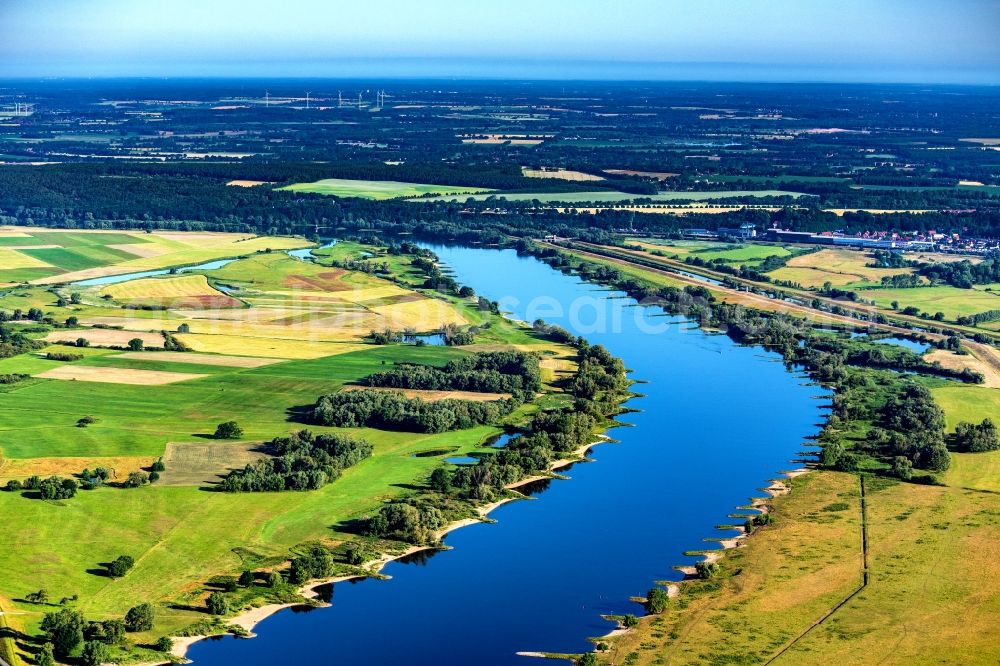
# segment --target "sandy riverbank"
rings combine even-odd
[[[772,480],[769,486],[763,490],[768,496],[753,498],[751,506],[763,514],[769,511],[767,503],[770,499],[789,493],[792,489],[789,481],[812,470],[808,468],[801,468],[781,473],[788,481],[781,479]],[[752,535],[745,533],[729,538],[720,540],[721,549],[703,552],[703,562],[711,564],[719,561],[726,556],[726,551],[741,547],[746,539]],[[600,637],[601,640],[614,639],[631,631],[630,629],[620,626]],[[680,595],[681,583],[668,583],[666,587],[668,598],[674,599]],[[689,578],[698,575],[695,566],[680,566],[674,568]],[[541,654],[536,656],[546,656]]]
[[[317,589],[323,586],[379,574],[388,563],[425,550],[435,550],[438,546],[412,546],[401,553],[384,555],[370,564],[368,573],[362,574],[343,575],[310,582],[299,589],[299,594],[307,599],[315,599],[318,595]],[[303,604],[299,603],[269,604],[246,610],[228,619],[228,624],[240,628],[247,633],[249,637],[254,637],[253,630],[261,621],[282,610]],[[460,528],[487,521],[489,513],[506,503],[525,498],[521,495],[502,499],[476,508],[478,516],[466,518],[450,523],[435,534],[439,542],[449,533]],[[597,440],[582,446],[572,453],[574,457],[562,458],[551,463],[549,469],[553,472],[579,462],[586,461],[586,453],[596,445],[610,441],[608,437],[602,436]],[[171,656],[176,660],[187,661],[186,656],[188,651],[193,644],[220,634],[172,637],[174,642]],[[510,484],[506,488],[513,490],[536,481],[553,478],[547,475],[535,475]],[[156,664],[141,664],[137,666],[160,666],[164,661]]]

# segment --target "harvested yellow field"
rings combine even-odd
[[[49,333],[45,340],[49,342],[61,342],[73,345],[78,338],[86,339],[91,345],[101,347],[127,347],[130,340],[137,338],[143,340],[144,346],[154,348],[163,346],[164,340],[162,335],[155,332],[106,329],[83,329],[85,330],[56,331]]]
[[[372,329],[385,327],[380,317],[374,313],[360,311],[331,315],[315,314],[302,321],[284,324],[265,322],[212,320],[211,319],[189,321],[189,333],[204,335],[222,335],[226,336],[267,338],[290,340],[338,342],[359,340],[368,334]]]
[[[34,268],[49,268],[50,264],[18,251],[12,248],[0,247],[0,270],[9,269]]]
[[[163,385],[201,378],[207,376],[203,374],[142,370],[74,365],[63,365],[34,376],[39,378],[75,381],[137,385]]]
[[[72,476],[87,468],[103,467],[112,471],[111,480],[125,479],[132,471],[140,471],[153,463],[154,457],[50,457],[23,459],[8,459],[0,460],[0,479],[5,481],[14,478],[21,479],[36,475],[42,477],[57,475]]]
[[[968,369],[983,374],[985,380],[982,386],[990,388],[1000,388],[1000,372],[991,365],[970,354],[964,355],[959,355],[947,350],[933,350],[925,355],[926,360],[939,363],[942,367],[957,371]]]
[[[257,368],[282,362],[283,359],[254,357],[234,356],[180,352],[164,352],[128,352],[118,355],[117,358],[144,361],[185,363],[203,365],[243,368]]]
[[[181,334],[176,337],[193,350],[199,352],[226,355],[275,358],[286,360],[297,360],[312,359],[348,353],[366,347],[361,343],[344,343],[317,341],[277,339],[228,335]]]
[[[371,308],[373,312],[378,313],[382,319],[380,326],[396,330],[408,328],[412,328],[418,331],[426,331],[435,330],[446,324],[464,325],[468,323],[466,319],[448,303],[437,299],[428,298],[418,301],[395,304]]]
[[[6,226],[0,226],[0,237],[5,238],[27,238],[31,236],[16,227]]]
[[[244,187],[253,187],[262,185],[267,184],[272,184],[271,181],[243,180],[236,179],[238,180],[232,180],[226,183],[227,186]]]
[[[981,257],[943,253],[925,252],[917,252],[915,253],[907,254],[907,258],[911,258],[916,261],[926,263],[947,263],[964,261],[968,261],[973,264],[980,264],[983,260]]]
[[[177,311],[170,313],[189,320],[218,320],[241,321],[251,321],[265,323],[282,315],[276,313],[285,312],[280,308],[261,307],[256,306],[250,309],[234,309],[203,311],[191,310]],[[176,321],[173,325],[177,325]]]
[[[130,304],[141,304],[183,309],[208,309],[239,308],[243,306],[242,302],[213,288],[204,275],[183,275],[185,276],[133,280],[105,287],[100,293]]]
[[[155,243],[136,243],[132,244],[124,244],[108,245],[108,247],[114,249],[128,253],[140,258],[144,258],[157,257],[170,252],[170,248],[164,245],[160,245]]]
[[[522,175],[529,178],[552,179],[556,179],[577,182],[605,181],[603,177],[583,172],[563,169],[533,169],[526,167],[522,167]]]
[[[185,275],[183,276],[133,280],[107,286],[100,291],[101,295],[108,295],[119,300],[140,300],[160,298],[174,298],[190,296],[219,295],[219,292],[209,285],[204,275]]]
[[[510,394],[490,393],[463,391],[445,391],[410,389],[398,389],[353,385],[344,387],[343,391],[347,392],[361,390],[390,391],[402,392],[407,398],[418,398],[425,401],[431,402],[449,399],[453,399],[480,402],[487,402],[510,398]]]
[[[827,249],[793,258],[787,262],[786,266],[770,273],[773,278],[795,282],[805,287],[821,287],[826,281],[839,286],[859,282],[879,282],[883,276],[901,275],[910,273],[910,269],[883,269],[870,267],[866,265],[874,260],[867,252],[839,248]]]
[[[185,320],[172,313],[164,311],[152,311],[148,317],[138,317],[130,314],[121,316],[86,316],[80,318],[80,324],[90,326],[104,326],[119,327],[125,330],[145,332],[158,332],[162,330],[173,330]]]
[[[391,284],[386,284],[377,286],[368,286],[332,292],[326,294],[338,300],[354,303],[358,303],[407,295],[414,293],[412,292]],[[294,294],[303,292],[291,292]]]
[[[267,456],[256,443],[219,442],[201,443],[181,443],[171,442],[167,444],[163,458],[166,468],[158,484],[170,486],[202,486],[216,483],[223,477],[235,469],[240,469]]]
[[[1000,146],[1000,138],[961,138],[960,141],[964,142],[975,143],[980,145],[989,146]]]

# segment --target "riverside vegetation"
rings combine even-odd
[[[255,295],[275,282],[306,279],[338,269],[318,293],[355,297],[356,289],[369,290],[387,316],[433,293],[435,312],[451,313],[451,330],[489,348],[483,351],[391,341],[365,343],[368,321],[352,329],[358,341],[334,356],[296,360],[124,347],[99,339],[70,353],[48,340],[108,330],[179,329],[178,315],[199,313],[186,304],[138,318],[91,286],[71,303],[67,287],[17,287],[0,297],[5,345],[1,370],[17,376],[18,393],[2,393],[4,402],[19,401],[8,423],[27,437],[19,447],[5,443],[0,473],[7,487],[0,500],[24,546],[4,554],[4,570],[20,572],[0,585],[0,603],[17,605],[7,657],[101,662],[169,659],[173,638],[240,630],[225,618],[262,604],[311,603],[297,588],[317,578],[373,574],[382,558],[415,546],[435,547],[448,524],[477,516],[480,506],[521,495],[506,488],[528,477],[545,476],[556,458],[573,458],[605,428],[628,392],[623,366],[602,349],[539,321],[533,329],[509,322],[470,290],[434,277],[433,254],[412,247],[344,244],[319,254],[317,264],[261,253],[274,276],[252,267]],[[55,553],[64,563],[44,576],[44,591],[26,560],[42,552]],[[339,269],[333,263],[360,262],[363,252],[381,253],[388,261],[376,273]],[[86,378],[86,368],[101,368],[113,381],[97,383],[46,377],[57,367]],[[127,430],[137,400],[157,421],[157,431]],[[156,408],[131,382],[157,372]],[[76,535],[64,550],[35,530],[38,525]],[[233,284],[245,276],[239,264],[258,261],[252,256],[215,272]],[[30,404],[41,396],[62,408],[35,420]],[[505,429],[518,433],[504,450],[491,449],[486,442]],[[474,454],[479,462],[457,467],[440,459],[450,454]],[[39,313],[31,319],[9,307],[12,302],[31,304]],[[188,326],[179,338],[205,331],[198,319],[179,320]],[[455,391],[469,399],[435,399],[434,391]],[[262,299],[244,312],[272,312]],[[235,330],[252,337],[252,324]]]
[[[683,585],[678,599],[653,588],[649,618],[622,618],[629,631],[607,652],[583,660],[713,662],[839,660],[879,654],[879,662],[973,662],[995,655],[995,574],[998,387],[997,255],[970,258],[797,245],[683,240],[682,233],[753,225],[802,231],[889,232],[999,238],[996,90],[812,85],[491,83],[488,97],[477,84],[395,82],[386,108],[220,102],[245,94],[245,83],[214,80],[61,86],[23,80],[12,87],[41,111],[4,123],[0,202],[0,227],[0,479],[0,507],[19,546],[0,553],[0,622],[0,657],[50,663],[55,651],[39,638],[46,613],[48,632],[77,641],[72,660],[162,658],[172,635],[227,631],[225,616],[258,603],[300,600],[294,587],[310,577],[367,572],[378,552],[434,540],[437,527],[502,494],[504,481],[535,472],[607,417],[617,393],[597,370],[575,375],[587,346],[540,321],[528,331],[500,319],[497,306],[463,286],[405,238],[420,237],[497,246],[515,243],[558,267],[623,289],[745,342],[769,347],[835,391],[832,413],[820,436],[822,471],[792,480],[793,494],[770,502],[773,520],[754,514],[750,543]],[[472,344],[539,355],[542,386],[533,397],[513,386],[451,386],[435,371],[469,357]],[[67,283],[136,271],[159,271],[235,257],[234,263],[186,276],[164,274],[108,286]],[[394,236],[389,246],[347,243],[316,251],[317,264],[284,255],[318,236]],[[855,590],[860,527],[867,528],[866,588],[815,629],[796,637]],[[489,392],[483,406],[431,401],[431,392]],[[937,349],[924,355],[885,346],[887,334],[923,339]],[[503,430],[521,433],[514,448],[491,452],[483,443]],[[579,243],[559,252],[526,242],[550,235]],[[121,579],[102,575],[123,555],[136,561]],[[448,454],[479,456],[479,464],[453,467],[439,460]],[[422,334],[438,334],[446,346],[421,346]],[[244,492],[205,492],[229,482]],[[126,618],[125,646],[115,623]]]
[[[985,377],[979,372],[941,367],[908,348],[883,344],[879,334],[860,325],[817,326],[789,313],[757,310],[725,302],[708,286],[677,286],[661,275],[635,268],[627,272],[573,252],[522,244],[518,248],[557,268],[620,289],[645,303],[654,304],[725,333],[741,343],[761,345],[781,353],[789,367],[803,368],[818,382],[834,390],[832,410],[819,436],[818,472],[785,483],[793,494],[759,503],[764,513],[751,514],[732,528],[751,538],[728,557],[699,563],[668,599],[666,580],[646,594],[646,617],[618,617],[625,632],[609,639],[594,639],[598,651],[579,656],[578,664],[617,663],[759,662],[780,654],[786,663],[814,663],[818,652],[832,658],[854,654],[851,639],[832,624],[815,627],[827,618],[823,612],[854,596],[856,580],[872,580],[877,592],[836,611],[858,631],[873,613],[891,626],[915,620],[922,613],[937,613],[954,603],[942,590],[952,584],[975,596],[956,575],[965,566],[954,560],[955,571],[936,569],[940,593],[912,608],[897,607],[893,596],[909,594],[906,576],[916,576],[932,557],[919,536],[900,540],[895,524],[916,512],[914,525],[929,526],[931,513],[950,509],[960,496],[969,505],[959,513],[975,518],[959,527],[953,522],[934,542],[952,558],[969,557],[983,567],[992,568],[988,554],[962,554],[961,539],[982,540],[1000,529],[987,493],[997,486],[986,475],[968,485],[951,466],[991,466],[1000,446],[992,411],[982,402],[962,412],[988,416],[980,422],[959,421],[952,413],[952,404],[935,398],[960,387],[969,400],[985,400],[993,389],[981,388]],[[991,614],[988,605],[970,604],[968,626],[957,617],[948,624],[967,635],[960,650],[970,664],[989,652]],[[930,634],[901,641],[899,657],[911,663],[936,663],[955,648],[939,643]],[[834,554],[860,547],[864,506],[849,478],[866,478],[872,514],[866,528],[882,541],[866,541],[865,564],[852,569],[852,558]],[[938,338],[939,347],[964,352],[958,337]],[[860,505],[863,509],[845,526],[827,525]],[[789,554],[791,549],[828,553],[825,558]],[[742,627],[749,606],[761,617]],[[905,567],[891,567],[899,558],[912,558]],[[872,643],[868,650],[884,654],[882,647]],[[729,635],[719,635],[720,627],[733,627]],[[856,328],[869,335],[849,336]],[[817,586],[817,575],[829,581]]]

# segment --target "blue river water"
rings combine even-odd
[[[159,269],[153,270],[106,276],[78,281],[71,284],[84,287],[91,286],[99,286],[116,284],[133,280],[169,274],[172,269]],[[185,267],[177,268],[176,273],[217,270],[237,260],[235,257],[230,259],[223,259]]]
[[[255,639],[218,638],[194,644],[187,655],[198,665],[346,664],[444,666],[531,664],[516,651],[584,652],[592,648],[587,639],[614,629],[601,615],[643,612],[629,597],[645,594],[655,580],[679,579],[673,566],[694,563],[683,551],[717,547],[704,538],[731,536],[714,530],[713,525],[740,522],[727,518],[781,470],[790,469],[825,415],[829,393],[786,369],[777,354],[734,344],[728,337],[706,333],[653,307],[642,307],[620,293],[601,289],[510,251],[431,246],[461,282],[494,300],[518,320],[546,319],[606,346],[630,367],[638,396],[627,403],[634,411],[618,418],[626,426],[609,431],[618,442],[597,445],[590,454],[594,461],[563,470],[571,479],[547,482],[531,501],[510,502],[490,514],[496,524],[478,524],[449,533],[445,543],[453,549],[385,566],[390,580],[369,579],[332,586],[332,606],[316,610],[287,609],[258,624]]]
[[[891,337],[872,338],[871,341],[880,344],[903,347],[921,356],[930,349],[930,344],[901,337],[889,336]],[[869,337],[863,333],[855,333],[850,337],[855,338],[864,337]]]

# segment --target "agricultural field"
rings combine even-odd
[[[478,350],[524,349],[545,354],[544,391],[537,404],[560,405],[565,399],[553,383],[573,368],[574,350],[536,337],[531,331],[476,307],[475,300],[416,291],[404,286],[412,278],[406,257],[385,257],[402,282],[322,265],[332,257],[357,258],[379,252],[378,248],[347,243],[320,251],[320,263],[302,261],[281,253],[259,253],[209,272],[141,279],[80,289],[78,303],[56,304],[62,288],[18,287],[0,296],[0,310],[32,303],[59,321],[74,315],[80,324],[52,331],[50,338],[90,339],[89,347],[54,345],[0,360],[0,374],[27,374],[31,379],[0,388],[0,484],[34,475],[73,476],[85,468],[107,467],[114,483],[160,459],[167,467],[157,484],[133,489],[106,487],[81,492],[71,500],[48,502],[29,499],[16,492],[0,492],[0,514],[5,516],[5,533],[16,537],[19,547],[0,549],[0,599],[5,610],[16,609],[16,629],[35,633],[48,605],[24,601],[42,576],[52,596],[80,595],[76,607],[92,620],[118,618],[140,600],[157,605],[156,634],[136,634],[138,642],[177,632],[204,618],[202,587],[210,575],[278,565],[299,545],[320,541],[331,547],[357,537],[349,525],[428,477],[446,455],[464,456],[484,449],[503,423],[434,434],[304,425],[299,413],[319,396],[357,385],[367,375],[399,362],[440,365]],[[224,475],[262,457],[260,443],[305,427],[317,432],[343,432],[363,437],[374,445],[374,456],[346,470],[336,482],[310,493],[210,493]],[[487,323],[491,325],[470,347],[376,345],[364,340],[370,330],[388,327],[432,331],[444,324]],[[228,285],[245,306],[207,310],[190,302],[216,283]],[[171,331],[193,351],[125,351],[126,338],[141,338],[149,349],[165,342],[161,329]],[[114,581],[94,571],[123,552],[135,557],[136,565],[126,578]],[[239,440],[223,442],[211,438],[217,424],[234,419],[244,428]],[[440,392],[425,398],[495,398],[499,395]],[[527,403],[507,418],[520,424],[538,406]],[[121,305],[142,303],[168,308],[155,311],[125,310]],[[48,353],[80,355],[55,360]]]
[[[16,283],[27,282],[46,284],[76,281],[119,274],[195,264],[224,258],[256,253],[268,249],[290,249],[309,245],[301,239],[282,237],[260,237],[250,234],[158,231],[151,233],[107,231],[65,231],[25,227],[0,227],[0,283]]]
[[[651,251],[660,251],[668,255],[677,255],[681,260],[692,255],[708,261],[719,259],[742,265],[752,265],[770,257],[787,257],[793,254],[792,250],[780,245],[749,244],[735,244],[706,241],[638,239],[626,239],[626,244],[637,245]]]
[[[163,331],[170,331],[184,344],[199,352],[279,359],[317,358],[355,351],[372,330],[394,329],[430,333],[446,324],[467,325],[474,317],[438,295],[416,292],[380,277],[328,267],[276,252],[257,254],[212,271],[154,277],[107,285],[60,288],[56,293],[39,287],[21,289],[0,298],[0,308],[27,310],[31,306],[49,311],[59,321],[75,316],[81,326],[70,329],[61,328],[48,333],[49,342],[73,342],[81,337],[94,346],[124,347],[134,338],[142,339],[147,348],[163,347]],[[80,303],[57,306],[60,293],[67,301],[72,293],[78,295]],[[220,292],[214,285],[225,285],[230,294]]]
[[[522,173],[525,177],[531,178],[564,180],[574,182],[587,182],[602,181],[606,179],[603,177],[583,172],[564,169],[534,169],[523,166]]]
[[[481,193],[491,191],[484,188],[474,188],[458,186],[447,186],[388,181],[375,181],[340,179],[325,179],[310,183],[298,183],[278,189],[286,191],[320,194],[341,197],[353,197],[377,200],[384,200],[408,197],[460,195]]]
[[[601,191],[558,193],[515,193],[475,194],[468,196],[442,196],[441,200],[454,201],[465,201],[469,199],[476,201],[484,201],[493,196],[511,201],[537,201],[544,203],[563,202],[567,203],[608,202],[623,202],[639,199],[662,202],[690,200],[695,201],[707,201],[734,198],[792,197],[797,198],[810,195],[789,191],[775,190],[666,192],[652,195],[640,195],[605,190]]]
[[[111,285],[102,289],[100,294],[130,306],[149,306],[173,309],[201,309],[242,307],[242,303],[211,286],[204,275],[193,274],[181,276],[140,279]]]
[[[980,386],[948,384],[931,389],[935,400],[945,412],[946,422],[946,429],[953,430],[958,423],[963,421],[979,423],[984,417],[991,417],[1000,422],[1000,390]]]
[[[878,306],[888,308],[894,300],[898,302],[900,309],[907,307],[916,307],[921,311],[932,315],[938,312],[943,312],[947,320],[953,320],[959,316],[966,316],[991,310],[1000,309],[1000,293],[978,289],[963,289],[946,285],[939,285],[906,289],[872,289],[859,291],[860,296],[868,300],[874,300]]]
[[[792,258],[786,266],[771,272],[771,277],[777,280],[785,280],[797,283],[806,288],[818,288],[828,281],[835,286],[877,284],[883,277],[910,273],[910,269],[888,269],[874,268],[867,265],[873,262],[871,254],[866,252],[841,248],[824,248],[819,251]]]

